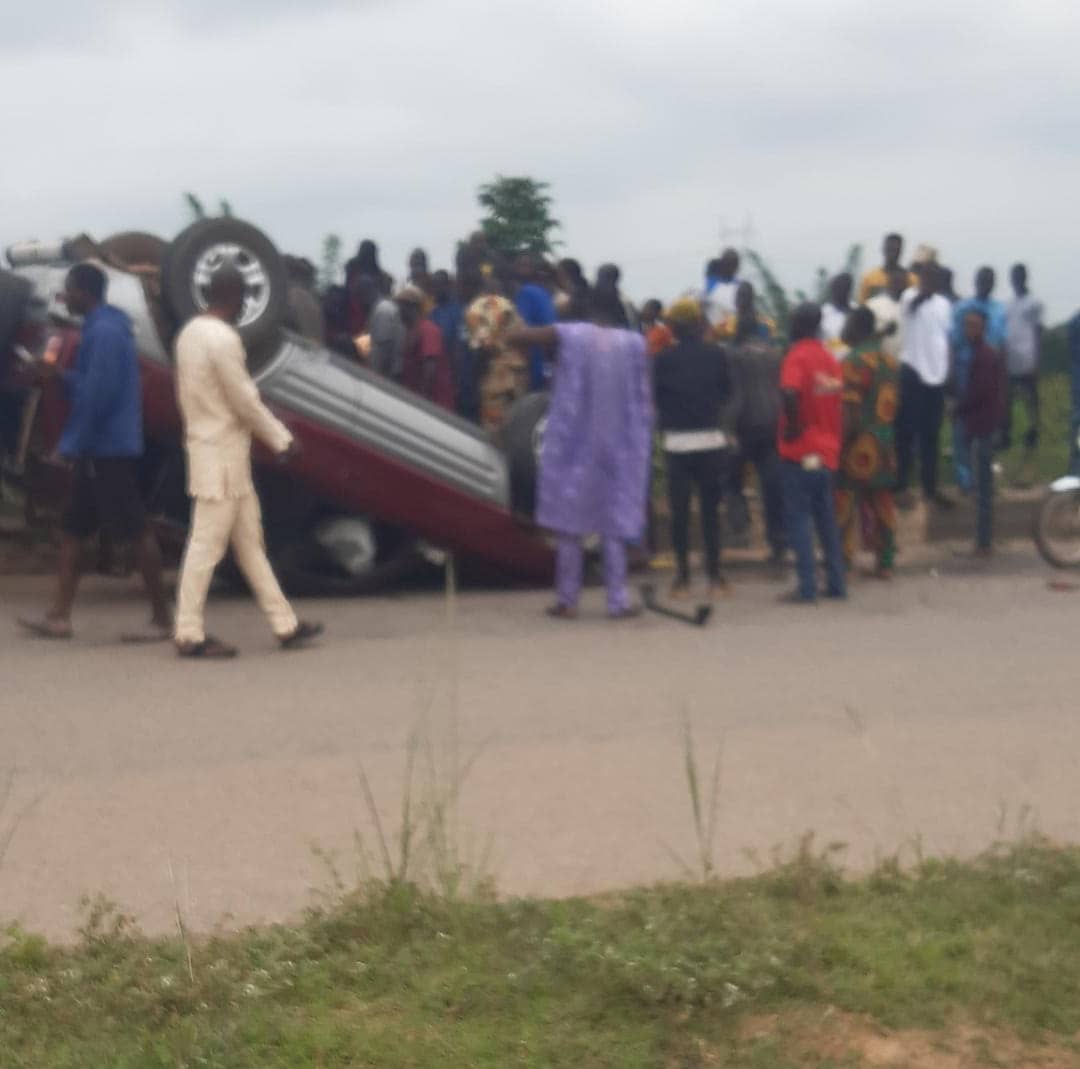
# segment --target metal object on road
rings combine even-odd
[[[656,599],[655,585],[649,584],[643,584],[640,589],[643,604],[646,609],[657,614],[694,626],[701,627],[705,626],[711,618],[713,610],[712,604],[699,604],[692,612],[684,613],[660,604]]]

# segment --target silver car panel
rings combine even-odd
[[[277,354],[256,376],[263,397],[367,447],[440,479],[477,498],[510,508],[509,474],[505,456],[480,429],[354,363],[296,335],[288,334]]]

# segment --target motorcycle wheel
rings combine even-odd
[[[1038,506],[1035,517],[1034,539],[1039,552],[1046,561],[1054,567],[1064,569],[1080,569],[1080,489],[1061,491],[1049,490]]]

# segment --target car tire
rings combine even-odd
[[[125,269],[136,267],[161,267],[169,244],[158,236],[144,232],[130,231],[114,234],[99,244],[106,259]]]
[[[532,518],[535,514],[540,450],[550,402],[550,395],[545,392],[527,394],[511,407],[501,434],[502,447],[507,457],[510,478],[511,506],[514,513]]]
[[[249,283],[247,302],[238,328],[250,358],[260,360],[279,341],[281,328],[288,310],[288,282],[284,260],[269,238],[257,228],[240,220],[227,217],[201,220],[187,227],[167,248],[162,265],[162,293],[167,309],[179,326],[207,308],[206,289],[214,269],[230,261],[240,268]]]
[[[32,291],[32,285],[27,279],[6,270],[0,270],[0,358],[5,357],[16,330],[23,321]]]

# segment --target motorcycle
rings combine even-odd
[[[1059,478],[1050,484],[1038,506],[1034,520],[1034,539],[1039,552],[1048,563],[1057,568],[1080,568],[1080,476],[1071,474]],[[1075,446],[1080,453],[1080,435]]]

